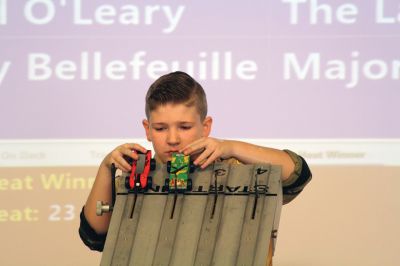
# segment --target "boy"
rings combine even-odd
[[[212,125],[212,118],[207,115],[207,105],[206,98],[203,88],[191,77],[187,74],[182,72],[174,72],[161,77],[152,84],[147,92],[145,109],[147,119],[142,120],[148,141],[152,142],[155,153],[155,158],[158,162],[165,163],[171,159],[172,153],[177,152],[190,155],[196,165],[203,168],[217,160],[238,161],[245,164],[262,163],[270,163],[282,166],[282,179],[284,200],[286,204],[299,194],[311,178],[311,173],[304,159],[289,150],[280,150],[258,146],[240,141],[222,140],[209,137]],[[101,200],[105,202],[111,202],[111,164],[123,171],[128,172],[132,169],[122,156],[128,156],[134,159],[138,159],[137,151],[144,153],[146,149],[138,144],[128,143],[117,147],[105,157],[100,166],[93,187],[81,214],[81,223],[79,231],[81,238],[88,247],[102,252],[111,216],[110,212],[101,216],[96,216],[96,201]]]

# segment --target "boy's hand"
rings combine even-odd
[[[127,143],[117,147],[104,158],[103,163],[104,164],[109,168],[111,168],[111,166],[114,162],[115,167],[123,171],[124,172],[128,172],[132,169],[131,168],[130,164],[122,157],[124,156],[128,156],[135,160],[138,160],[138,156],[136,151],[140,151],[140,152],[144,153],[148,150],[147,149],[138,144],[132,143]]]
[[[231,157],[232,153],[232,148],[230,142],[231,141],[227,141],[213,138],[206,137],[208,138],[202,138],[188,145],[178,152],[184,153],[186,155],[192,155],[199,154],[193,163],[200,166],[203,170],[205,168],[216,160],[220,158],[227,158]]]

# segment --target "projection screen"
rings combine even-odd
[[[400,257],[396,248],[400,229],[400,201],[397,192],[400,170],[400,106],[400,0],[342,1],[312,0],[196,1],[26,0],[22,1],[0,0],[0,224],[2,265],[98,265],[101,254],[86,248],[78,237],[79,214],[96,176],[97,167],[108,152],[121,143],[136,142],[152,150],[151,143],[146,141],[143,126],[145,93],[152,82],[161,75],[178,70],[190,73],[203,87],[207,94],[209,114],[213,119],[212,137],[242,140],[259,145],[296,151],[307,160],[313,173],[313,180],[298,198],[283,208],[274,265],[399,265]]]

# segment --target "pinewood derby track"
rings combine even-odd
[[[101,265],[220,265],[267,265],[268,252],[274,252],[282,203],[281,171],[280,167],[263,164],[249,165],[216,163],[203,170],[197,169],[190,175],[193,183],[192,190],[184,193],[169,192],[165,188],[165,179],[168,175],[165,164],[157,164],[155,170],[150,173],[153,180],[152,188],[145,192],[129,193],[124,184],[124,173],[116,178],[116,199],[101,261]]]

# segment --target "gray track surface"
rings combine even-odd
[[[193,182],[193,189],[189,192],[177,194],[163,191],[164,181],[167,176],[166,165],[157,164],[156,170],[151,172],[153,180],[153,188],[144,193],[129,193],[124,186],[125,173],[117,178],[117,196],[103,253],[101,265],[176,265],[195,265],[199,266],[214,265],[266,265],[271,242],[273,252],[275,247],[282,201],[281,172],[279,167],[265,164],[247,165],[216,163],[203,170],[197,169],[190,176]]]

